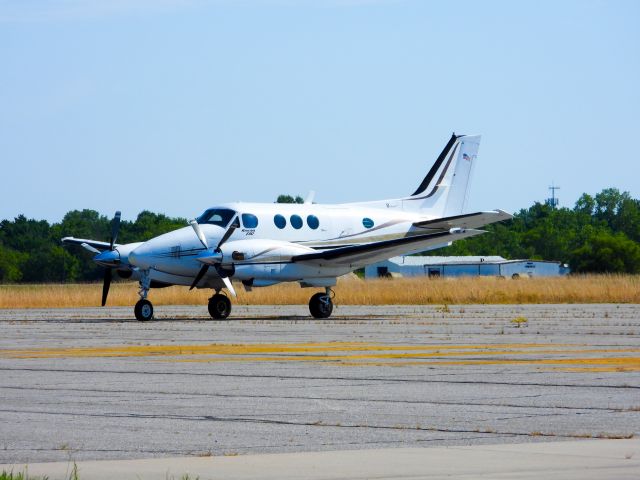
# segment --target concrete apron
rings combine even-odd
[[[440,479],[502,478],[509,479],[640,479],[640,439],[622,440],[593,440],[457,447],[381,449],[210,457],[191,457],[104,461],[78,461],[77,466],[79,480],[129,479],[154,480],[182,479],[187,474],[189,479],[262,479],[266,480],[301,479],[313,480],[344,479]],[[50,480],[69,479],[73,465],[66,462],[28,464],[28,475],[33,476],[47,476]],[[0,465],[0,470],[22,472],[26,468],[23,464]]]

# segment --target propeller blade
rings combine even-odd
[[[228,278],[230,277],[221,277],[226,287],[229,291],[234,297],[237,297],[237,295],[230,279]]]
[[[110,249],[113,250],[113,248],[118,236],[120,225],[121,216],[121,212],[120,211],[116,211],[115,215],[112,221],[112,227],[110,243]]]
[[[96,254],[100,254],[101,253],[100,250],[97,249],[88,244],[83,242],[81,245],[82,247],[91,252]]]
[[[110,268],[106,268],[105,271],[103,287],[102,298],[102,306],[105,306],[110,287],[111,282],[112,278],[112,269]]]
[[[234,222],[228,229],[223,236],[218,244],[217,249],[221,249],[220,248],[230,237],[233,233],[237,227]]]
[[[206,263],[200,270],[194,280],[190,288],[190,290],[191,290],[197,286],[197,285],[207,272],[210,266]]]
[[[194,219],[189,222],[192,227],[194,230],[198,238],[204,247],[205,249],[209,249],[206,239],[197,221]]]

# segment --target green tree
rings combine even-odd
[[[603,229],[590,229],[585,242],[571,253],[570,265],[573,271],[580,273],[594,272],[599,273],[640,273],[640,246],[621,232],[615,234]]]
[[[20,253],[6,247],[0,245],[0,282],[5,283],[11,283],[19,281],[22,279],[22,271],[21,266],[24,260],[25,254]]]
[[[290,195],[282,194],[277,197],[276,203],[292,203],[303,204],[304,200],[301,196],[297,195],[298,196],[293,197]]]
[[[162,214],[157,214],[146,210],[139,213],[134,222],[122,222],[120,232],[118,239],[118,243],[126,243],[140,241],[145,241],[157,236],[189,225],[186,218],[172,218]]]

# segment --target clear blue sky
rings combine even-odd
[[[582,192],[594,193],[612,186],[640,196],[639,154],[635,151],[640,130],[640,1],[552,1],[548,2],[307,0],[182,1],[174,0],[0,0],[0,219],[20,215],[57,221],[70,209],[93,208],[110,217],[117,208],[129,219],[143,209],[191,218],[210,205],[228,201],[273,201],[279,193],[302,194],[316,189],[316,202],[328,203],[397,197],[413,192],[452,132],[483,135],[468,208],[518,210],[546,197],[552,181],[561,186],[559,194],[562,206],[571,206]]]

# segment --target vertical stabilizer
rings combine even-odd
[[[454,134],[449,141],[415,192],[402,200],[403,210],[420,211],[440,217],[457,215],[463,213],[466,205],[473,167],[476,161],[481,136],[467,136]]]

